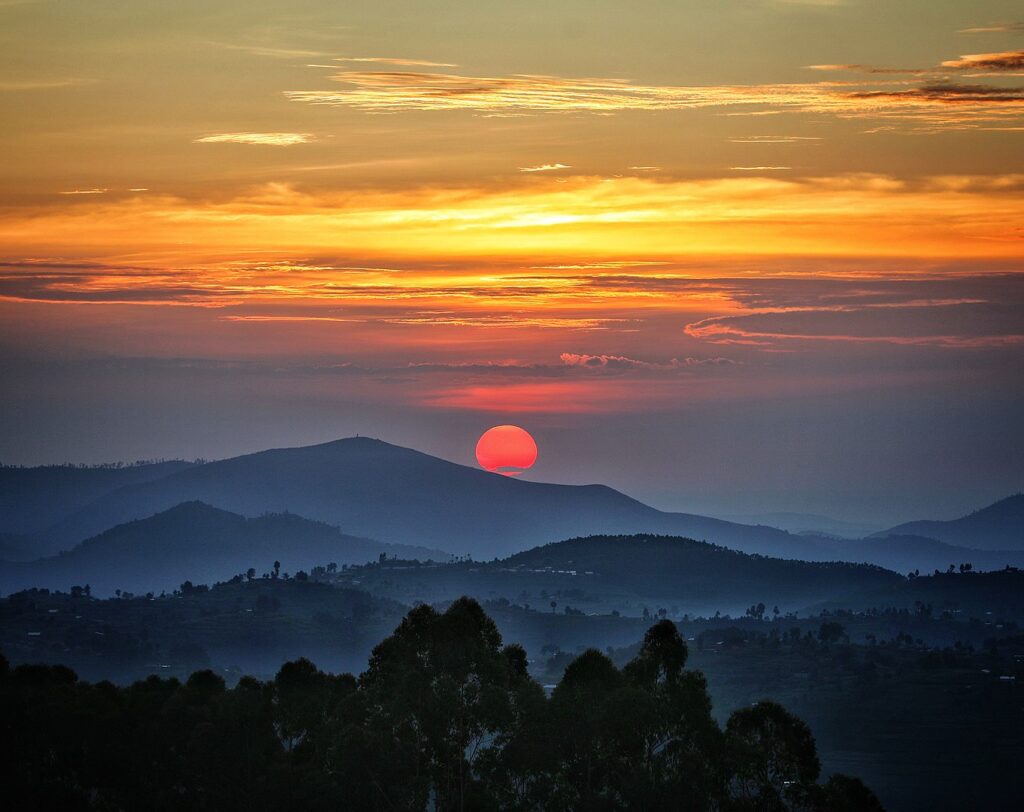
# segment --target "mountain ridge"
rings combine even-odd
[[[874,537],[889,537],[901,535],[913,535],[929,537],[945,543],[983,550],[1024,550],[1024,494],[1016,493],[954,520],[919,520],[901,524],[875,534]]]
[[[874,537],[854,541],[812,534],[796,534],[768,526],[747,525],[694,514],[662,512],[606,485],[561,485],[501,476],[372,438],[354,437],[303,447],[270,449],[178,470],[157,479],[122,486],[60,520],[38,539],[40,553],[54,553],[120,524],[164,511],[180,503],[198,500],[250,518],[269,512],[289,512],[336,527],[348,534],[394,544],[408,544],[484,558],[501,557],[542,544],[584,535],[654,533],[703,539],[744,552],[810,561],[839,560],[874,563],[900,572],[940,569],[969,560],[979,570],[1024,565],[1024,552],[980,551],[952,546],[938,540]]]
[[[285,573],[333,562],[339,564],[363,564],[381,556],[447,560],[447,553],[422,547],[386,544],[369,539],[342,534],[337,528],[292,514],[267,514],[249,518],[197,501],[183,503],[151,516],[117,525],[55,556],[24,563],[8,563],[0,571],[0,591],[9,592],[30,587],[62,589],[89,584],[95,593],[111,593],[117,589],[136,592],[172,590],[188,579],[194,582],[211,582],[230,578],[252,567],[267,572],[276,559]]]

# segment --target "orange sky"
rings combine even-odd
[[[907,390],[923,404],[967,380],[1004,404],[1024,346],[1020,263],[1024,241],[1024,41],[1016,3],[853,0],[736,0],[689,2],[487,4],[298,0],[286,9],[270,3],[99,4],[76,0],[0,1],[0,151],[0,359],[15,387],[0,459],[49,460],[58,448],[59,401],[84,416],[101,407],[59,387],[60,365],[146,370],[164,385],[182,370],[220,370],[221,386],[247,375],[286,374],[298,380],[278,413],[315,413],[313,439],[370,429],[453,454],[437,434],[440,419],[456,437],[485,423],[526,414],[553,431],[573,415],[581,431],[606,432],[610,415],[642,417],[653,436],[679,408],[741,408],[761,401]],[[292,429],[243,427],[209,389],[206,419],[225,452]],[[113,455],[174,454],[178,439],[125,441]],[[110,384],[143,411],[141,384],[126,372]],[[98,428],[76,446],[93,457],[115,440]],[[401,411],[387,423],[366,418],[384,407]],[[564,464],[548,473],[570,479],[578,471]]]

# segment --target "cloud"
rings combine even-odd
[[[1018,71],[1024,69],[1024,50],[962,55],[958,59],[945,61],[940,64],[944,67],[966,70],[973,70],[999,72],[1006,71]]]
[[[343,71],[330,77],[341,89],[285,91],[285,96],[294,101],[318,105],[350,107],[370,114],[459,110],[489,115],[572,113],[610,114],[623,111],[660,111],[732,107],[753,108],[742,113],[759,114],[786,111],[847,117],[920,119],[935,124],[984,121],[1022,114],[1019,93],[1011,89],[977,86],[963,87],[959,93],[955,85],[930,84],[920,87],[902,79],[749,85],[671,86],[634,84],[627,80],[611,78],[576,78],[520,74],[502,77],[478,77],[444,73]]]
[[[258,56],[293,59],[294,58],[307,58],[327,56],[327,52],[317,50],[277,47],[265,44],[253,43],[229,43],[209,40],[206,44],[222,49],[236,51],[241,51]]]
[[[425,393],[421,398],[424,405],[440,408],[468,410],[495,413],[530,414],[544,413],[557,414],[584,414],[629,411],[641,396],[634,385],[627,381],[541,381],[494,385],[485,383],[448,387]]]
[[[767,348],[832,343],[869,345],[878,344],[958,349],[1017,346],[1024,343],[1024,275],[1009,274],[898,279],[830,279],[720,280],[724,286],[733,286],[729,295],[749,311],[744,313],[714,316],[687,324],[683,330],[689,336],[713,344]]]
[[[999,87],[987,85],[970,85],[951,83],[933,83],[905,90],[852,91],[848,94],[850,98],[916,104],[923,102],[950,105],[996,105],[1003,104],[1017,108],[1024,106],[1024,87]]]
[[[255,145],[289,146],[309,143],[314,140],[314,136],[308,133],[266,132],[260,133],[252,132],[228,133],[212,134],[194,139],[196,143],[231,143]]]
[[[984,26],[972,27],[959,30],[957,33],[970,33],[968,34],[982,33],[1024,32],[1024,22],[1012,22],[1010,23],[1003,23]]]
[[[82,85],[87,83],[87,80],[76,78],[56,78],[53,79],[0,80],[0,92],[16,92],[62,88]]]
[[[675,358],[663,363],[638,360],[624,356],[604,354],[594,355],[563,352],[560,356],[562,363],[568,367],[592,371],[643,371],[647,372],[674,371],[685,369],[732,366],[738,363],[730,359],[718,356],[709,358],[686,357],[681,359]]]
[[[796,136],[774,135],[756,135],[752,136],[736,137],[727,139],[731,143],[762,144],[786,144],[808,142],[815,142],[823,139],[818,136]]]
[[[527,173],[564,170],[572,168],[571,166],[560,163],[555,163],[553,164],[544,164],[536,166],[526,167],[520,167],[517,171]]]
[[[778,165],[761,165],[759,166],[734,166],[728,167],[732,170],[743,171],[781,171],[790,170],[794,167]]]
[[[844,64],[812,64],[804,67],[813,70],[831,72],[851,72],[876,75],[912,75],[917,76],[927,74],[929,70],[914,68],[887,68],[855,63],[848,63]]]
[[[385,57],[341,57],[332,60],[336,62],[361,63],[376,63],[393,65],[397,66],[424,67],[458,67],[457,64],[403,58]]]
[[[58,192],[59,194],[68,196],[79,195],[98,195],[107,193],[110,190],[106,188],[90,188],[86,189],[77,189]]]
[[[588,369],[607,369],[618,370],[647,369],[651,368],[652,364],[623,356],[609,355],[594,355],[570,353],[566,352],[560,355],[561,360],[566,366]]]

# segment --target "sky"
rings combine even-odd
[[[517,423],[537,437],[539,459],[527,478],[574,483],[604,482],[659,507],[722,515],[798,510],[879,524],[923,517],[950,518],[1024,488],[1024,24],[1019,3],[999,0],[685,0],[468,2],[295,0],[291,2],[0,0],[0,462],[20,464],[224,456],[363,433],[471,465],[476,438],[491,425]]]

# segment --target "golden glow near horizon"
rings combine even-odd
[[[1016,286],[1024,241],[1024,46],[1012,3],[907,1],[900,14],[881,1],[653,3],[641,10],[576,2],[507,8],[458,4],[300,2],[286,12],[261,0],[246,5],[56,2],[0,3],[4,167],[0,171],[0,310],[16,352],[49,352],[62,331],[75,330],[74,352],[237,358],[256,351],[293,358],[329,356],[355,370],[457,370],[457,380],[422,386],[413,399],[432,408],[500,410],[502,401],[532,411],[631,409],[672,402],[678,381],[713,375],[717,394],[740,397],[779,358],[843,345],[928,348],[941,351],[1015,347],[1023,338],[1019,321],[982,310]],[[619,386],[614,375],[644,378],[647,388]],[[779,389],[798,384],[779,374]]]

